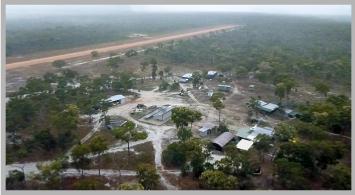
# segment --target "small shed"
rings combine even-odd
[[[188,73],[184,74],[181,78],[189,80],[192,79],[192,73]]]
[[[115,95],[105,100],[108,101],[109,103],[118,104],[123,104],[125,101],[126,97],[122,95]]]
[[[227,85],[222,84],[218,85],[218,90],[225,92],[228,92],[232,91],[232,86],[228,85]]]
[[[216,77],[217,75],[217,71],[208,71],[207,75],[207,79],[212,79]]]
[[[215,147],[218,150],[222,151],[225,145],[229,143],[230,141],[234,139],[234,135],[230,132],[225,132],[223,133],[213,140],[212,143]]]
[[[249,140],[241,139],[236,146],[237,148],[243,150],[248,151],[252,146],[254,142]]]
[[[271,103],[269,103],[259,100],[257,102],[257,108],[268,113],[271,113],[278,109],[279,107],[278,105]]]
[[[203,137],[211,134],[213,129],[215,126],[216,125],[210,124],[206,124],[204,125],[200,128],[198,129],[200,136],[201,136]]]

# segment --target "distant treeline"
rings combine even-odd
[[[68,15],[48,17],[33,17],[17,19],[13,18],[6,21],[6,56],[17,56],[61,49],[67,49],[96,44],[123,40],[128,39],[128,35],[132,33],[142,33],[152,35],[179,31],[187,29],[195,28],[213,25],[219,25],[234,22],[235,15],[224,15],[224,14],[213,16],[205,14],[157,14],[147,13],[143,14],[135,13],[123,13],[100,15],[94,13],[91,15]]]
[[[243,16],[235,18],[235,23],[245,24],[245,27],[241,29],[205,38],[205,37],[176,42],[174,46],[166,47],[160,50],[159,55],[169,59],[176,63],[204,64],[216,66],[221,71],[232,72],[239,76],[246,75],[249,71],[256,72],[259,80],[272,82],[279,74],[287,74],[302,80],[315,80],[334,81],[350,89],[351,79],[351,24],[348,22],[341,22],[322,19],[290,16],[256,16]]]

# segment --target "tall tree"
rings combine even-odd
[[[316,82],[315,84],[314,82],[315,91],[318,92],[322,94],[326,97],[327,97],[327,95],[330,90],[329,86],[323,82]]]
[[[260,155],[259,155],[262,159],[263,163],[264,161],[264,159],[265,153],[269,151],[271,147],[272,141],[271,137],[267,135],[261,134],[259,134],[256,138],[256,139],[254,143],[254,148],[259,151]]]
[[[199,179],[199,180],[201,184],[204,189],[217,190],[233,190],[237,189],[238,185],[238,180],[237,178],[233,176],[229,176],[220,171],[206,170],[208,171],[203,172]]]
[[[133,141],[142,140],[147,138],[147,133],[145,132],[141,132],[136,130],[135,125],[132,121],[127,121],[124,125],[118,128],[113,129],[113,131],[115,135],[116,138],[125,141],[127,144],[128,156],[130,156],[130,142]]]
[[[159,69],[158,68],[156,64],[152,64],[152,77],[154,81],[156,78],[157,73],[155,72]]]
[[[199,72],[195,71],[194,73],[193,71],[192,78],[192,83],[194,88],[196,88],[200,85],[202,78],[202,76]]]
[[[213,107],[218,111],[218,116],[219,116],[218,120],[220,126],[221,123],[221,111],[225,106],[222,101],[223,97],[224,98],[223,94],[219,93],[214,93],[210,99],[212,102]]]
[[[157,186],[159,182],[159,176],[156,169],[153,165],[143,163],[145,164],[142,164],[138,165],[137,170],[137,174],[139,183],[143,185],[145,190],[151,190],[156,189]]]
[[[91,141],[89,145],[91,153],[97,155],[98,161],[98,165],[99,175],[100,177],[101,163],[101,156],[104,151],[108,149],[108,145],[105,139],[101,136],[95,136]]]
[[[80,145],[76,145],[71,152],[71,154],[75,168],[81,171],[81,176],[83,176],[83,172],[85,168],[87,168],[90,162],[90,159],[86,156],[90,153],[90,149],[88,145],[82,144],[78,144]]]
[[[275,95],[279,97],[280,103],[280,104],[282,103],[282,99],[285,97],[286,93],[286,87],[284,83],[278,83],[276,86],[275,91]]]

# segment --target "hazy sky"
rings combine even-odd
[[[7,17],[35,15],[40,16],[40,15],[61,14],[86,13],[98,13],[121,12],[125,11],[144,12],[253,12],[260,13],[281,14],[304,15],[340,15],[351,16],[351,5],[6,5]]]

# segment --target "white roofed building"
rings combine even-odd
[[[112,96],[109,98],[105,100],[110,103],[114,103],[123,104],[125,101],[126,97],[122,95],[116,95]]]

